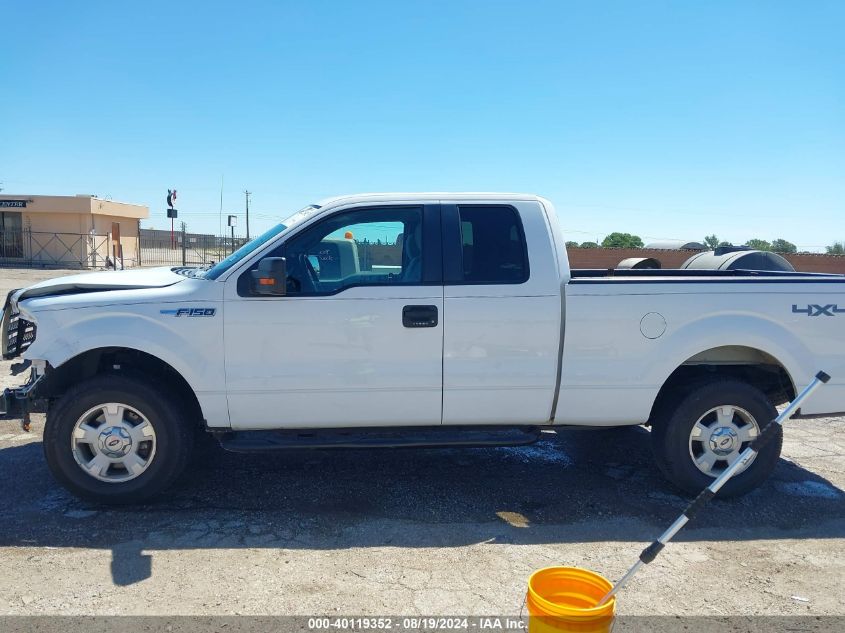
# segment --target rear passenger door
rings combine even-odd
[[[537,201],[506,203],[493,201],[485,204],[444,201],[442,206],[444,269],[444,313],[443,424],[536,424],[549,422],[556,385],[561,312],[560,288],[555,255],[543,206]]]

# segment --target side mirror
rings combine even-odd
[[[286,293],[286,262],[285,258],[277,257],[268,257],[261,260],[259,263],[258,269],[251,272],[252,280],[251,289],[253,294],[257,295],[272,296],[284,296]]]

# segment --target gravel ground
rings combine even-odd
[[[551,433],[530,447],[462,450],[305,452],[252,456],[225,453],[209,442],[203,445],[188,473],[175,488],[150,505],[114,510],[85,504],[66,494],[49,476],[41,451],[42,416],[36,414],[33,432],[26,434],[11,422],[0,422],[0,476],[3,482],[0,512],[0,614],[518,614],[529,573],[540,567],[561,564],[584,566],[615,580],[633,563],[642,547],[658,535],[682,510],[686,502],[658,475],[650,457],[645,429]],[[620,614],[715,615],[845,615],[845,467],[845,418],[793,421],[785,431],[784,456],[771,479],[759,490],[739,500],[716,502],[631,583],[619,601]],[[0,291],[61,273],[0,269]],[[10,385],[7,363],[0,363],[0,379]]]

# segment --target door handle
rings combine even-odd
[[[436,327],[438,324],[438,308],[434,305],[408,305],[403,307],[402,314],[402,322],[404,327],[411,328],[417,328]]]

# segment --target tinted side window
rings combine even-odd
[[[522,283],[528,279],[528,263],[527,252],[523,230],[517,213],[513,208],[502,206],[459,206],[461,238],[463,280],[467,283],[490,284],[509,284]]]

